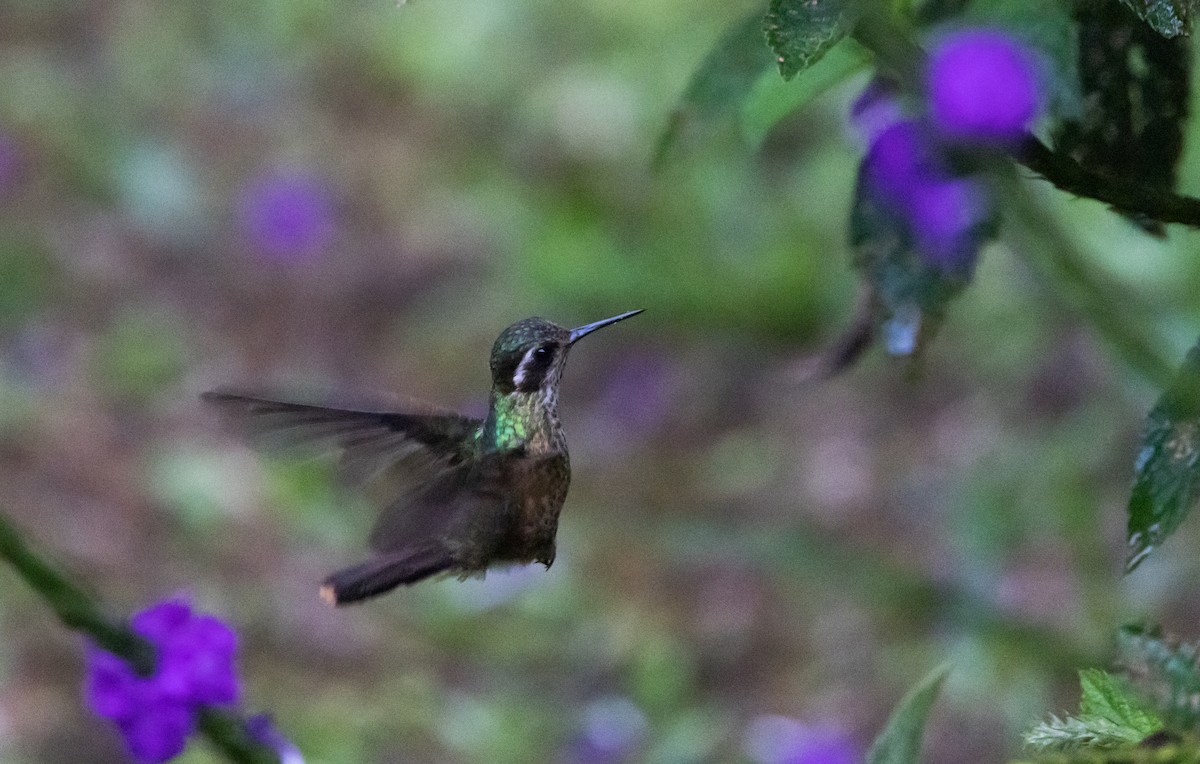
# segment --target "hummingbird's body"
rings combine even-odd
[[[322,597],[334,605],[359,601],[446,571],[469,577],[497,564],[553,563],[558,520],[569,486],[570,468],[566,442],[557,411],[558,390],[569,347],[586,334],[640,312],[634,311],[570,330],[538,318],[525,319],[505,329],[495,342],[490,361],[493,385],[485,420],[441,412],[383,412],[339,409],[282,402],[222,392],[205,393],[204,398],[239,419],[267,446],[305,444],[341,452],[340,470],[353,481],[379,484],[392,493],[403,487],[401,495],[387,495],[386,504],[369,538],[376,555],[362,564],[332,574],[321,588]]]

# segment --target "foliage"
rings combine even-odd
[[[1148,415],[1140,451],[1136,460],[1134,484],[1129,504],[1127,538],[1128,548],[1126,571],[1132,571],[1159,545],[1177,529],[1194,505],[1200,485],[1200,389],[1200,345],[1190,350],[1174,381]]]
[[[867,754],[867,764],[918,764],[921,741],[926,721],[943,682],[949,672],[950,666],[944,665],[934,669],[919,682],[902,698]]]
[[[1170,729],[1178,731],[1197,731],[1200,727],[1200,671],[1197,667],[1197,648],[1194,644],[1167,639],[1157,630],[1150,630],[1140,627],[1126,627],[1120,631],[1118,638],[1119,657],[1124,670],[1134,685],[1148,699]]]
[[[780,75],[787,81],[816,63],[845,36],[851,23],[841,0],[771,0],[763,23],[767,41],[776,56]]]
[[[1054,715],[1025,734],[1026,746],[1035,751],[1069,751],[1084,748],[1098,749],[1131,747],[1163,727],[1163,723],[1153,711],[1149,710],[1141,699],[1132,694],[1121,679],[1098,669],[1085,669],[1080,671],[1081,696],[1079,715],[1060,718]]]

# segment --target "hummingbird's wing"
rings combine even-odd
[[[398,586],[416,583],[431,576],[447,572],[468,575],[484,570],[509,536],[516,518],[514,504],[501,488],[504,466],[500,454],[490,454],[446,470],[411,495],[394,501],[382,512],[371,534],[370,545],[376,554],[366,561],[334,573],[322,584],[321,597],[331,604],[344,605],[382,594]]]
[[[202,399],[217,408],[240,428],[254,446],[267,450],[311,454],[334,453],[339,456],[338,473],[349,483],[363,483],[386,472],[404,472],[408,483],[418,484],[470,457],[474,435],[482,424],[481,420],[449,412],[406,412],[345,409],[287,402],[223,391],[203,393]]]
[[[469,544],[469,536],[477,534],[484,538],[501,538],[504,534],[502,527],[506,519],[507,495],[504,491],[504,463],[502,453],[494,453],[461,463],[445,471],[413,493],[393,500],[381,512],[369,536],[369,547],[377,552],[387,553],[421,545],[430,540],[436,540],[457,547]]]

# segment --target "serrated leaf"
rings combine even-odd
[[[1162,36],[1171,38],[1185,34],[1198,5],[1197,0],[1122,0],[1123,3]]]
[[[1176,166],[1183,152],[1183,128],[1188,108],[1191,57],[1187,38],[1165,39],[1142,23],[1125,6],[1110,2],[1087,2],[1074,5],[1078,32],[1081,111],[1076,117],[1063,120],[1055,132],[1056,146],[1089,169],[1114,178],[1126,179],[1154,188],[1173,190],[1176,182]],[[1130,218],[1152,234],[1163,235],[1163,224],[1133,214]]]
[[[709,52],[690,80],[679,103],[674,110],[655,150],[655,163],[660,165],[689,133],[705,133],[723,120],[733,121],[754,84],[764,72],[771,72],[773,59],[762,29],[762,11],[756,9],[731,27]]]
[[[1098,669],[1080,670],[1081,696],[1080,710],[1082,715],[1101,718],[1126,731],[1128,742],[1135,743],[1163,727],[1163,721],[1148,708],[1143,700],[1135,695],[1121,679]]]
[[[1039,724],[1024,734],[1024,739],[1026,747],[1035,752],[1067,752],[1084,749],[1109,749],[1127,747],[1137,742],[1138,738],[1131,740],[1126,736],[1127,730],[1101,718],[1087,717],[1068,717],[1061,719],[1052,715],[1050,720]]]
[[[742,110],[742,122],[745,136],[752,145],[758,145],[779,121],[799,110],[804,105],[867,65],[871,59],[870,53],[852,39],[844,38],[831,48],[824,57],[807,69],[802,75],[789,81],[782,79],[772,68],[760,75],[745,101]]]
[[[1163,727],[1162,720],[1118,678],[1097,669],[1088,669],[1080,672],[1082,695],[1079,715],[1061,719],[1055,716],[1031,729],[1025,736],[1026,746],[1035,751],[1070,751],[1084,748],[1097,749],[1132,747]]]
[[[886,350],[891,355],[908,356],[917,354],[936,331],[944,316],[947,305],[967,285],[970,274],[946,270],[930,262],[916,247],[906,221],[869,193],[864,171],[860,170],[850,221],[850,243],[854,253],[854,265],[862,274],[878,306],[876,322]]]
[[[866,757],[866,764],[917,764],[925,725],[930,711],[949,669],[949,664],[942,664],[928,674],[901,699],[872,745]]]
[[[1133,686],[1159,714],[1169,728],[1177,730],[1200,730],[1200,672],[1197,668],[1197,646],[1164,638],[1159,631],[1130,626],[1121,629],[1118,635],[1118,646],[1122,667]]]
[[[1135,469],[1135,477],[1128,510],[1126,573],[1132,571],[1180,525],[1192,508],[1200,491],[1200,344],[1190,350],[1170,387],[1159,400],[1148,416]]]
[[[808,67],[814,64],[846,34],[850,26],[844,3],[840,0],[772,0],[762,26],[770,47],[776,54],[779,72],[785,80],[789,80]]]

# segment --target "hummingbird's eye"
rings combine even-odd
[[[522,392],[531,392],[538,389],[554,361],[555,348],[550,344],[534,346],[526,351],[512,378],[514,388]]]

